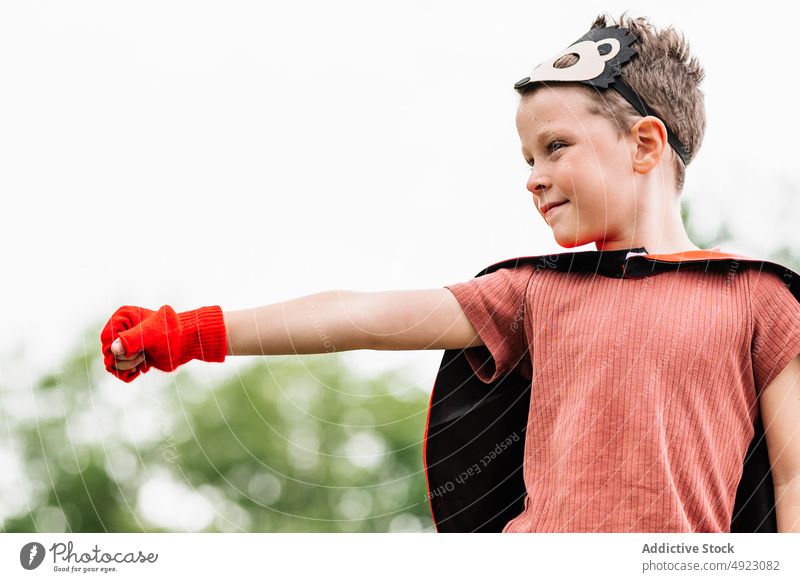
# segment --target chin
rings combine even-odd
[[[553,232],[555,240],[559,246],[569,249],[582,246],[596,240],[590,237],[587,238],[578,236],[573,233],[572,236],[566,236],[554,230]]]
[[[556,242],[562,247],[568,249],[574,248],[581,245],[570,242],[563,242],[557,239],[556,238]]]

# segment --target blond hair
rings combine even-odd
[[[644,17],[629,18],[623,12],[618,25],[628,29],[639,39],[631,46],[639,53],[622,67],[622,74],[625,81],[648,105],[651,110],[667,125],[686,148],[690,161],[694,158],[703,140],[706,122],[703,93],[698,86],[705,76],[704,71],[697,58],[690,54],[688,43],[680,32],[671,26],[659,31]],[[591,113],[604,115],[612,121],[621,137],[641,116],[632,105],[614,90],[605,90],[578,83],[589,95],[595,106]],[[682,191],[685,180],[685,166],[679,156],[673,152],[674,168],[677,191]],[[555,68],[565,68],[577,62],[577,55],[567,53],[554,63]],[[606,16],[601,15],[592,23],[591,29],[607,27]],[[539,86],[535,84],[520,91],[521,99]]]

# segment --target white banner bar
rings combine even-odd
[[[169,580],[186,579],[186,575],[226,580],[266,579],[337,580],[489,580],[550,580],[563,576],[585,580],[755,580],[772,581],[800,579],[800,534],[376,534],[236,533],[93,534],[0,534],[0,580]]]

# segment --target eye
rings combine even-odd
[[[567,145],[563,142],[556,140],[554,140],[547,145],[547,149],[549,153],[553,153],[558,150]],[[527,165],[526,169],[532,172],[534,168],[534,164],[533,160],[525,160]]]

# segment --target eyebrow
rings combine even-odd
[[[548,142],[558,137],[558,134],[564,131],[560,126],[547,125],[539,135],[538,138],[539,143]],[[526,163],[531,164],[533,158],[526,155],[524,146],[522,146],[521,151],[524,159]]]

